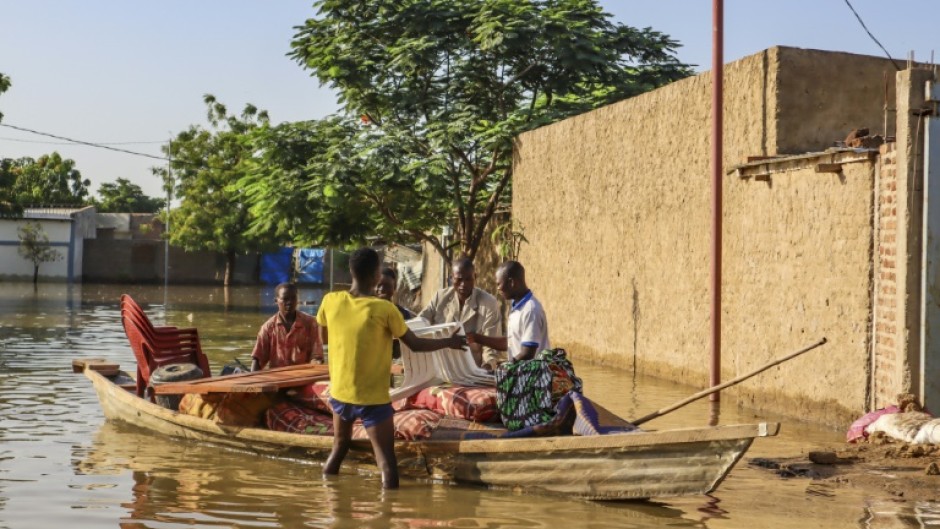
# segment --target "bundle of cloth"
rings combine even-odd
[[[880,432],[893,439],[911,444],[940,444],[940,418],[935,418],[923,409],[912,394],[899,394],[898,403],[869,413],[855,421],[850,427],[846,436],[846,440],[851,443],[863,441],[873,433]]]

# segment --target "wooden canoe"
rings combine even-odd
[[[715,490],[757,437],[777,435],[779,423],[753,424],[594,436],[569,436],[511,439],[400,442],[395,446],[403,475],[429,479],[599,500],[614,500],[706,494]],[[109,420],[120,421],[170,436],[238,448],[254,452],[324,461],[331,448],[332,437],[286,433],[257,428],[239,428],[224,426],[209,420],[177,413],[140,398],[110,377],[87,368],[83,373],[93,384],[105,416]],[[348,459],[350,463],[363,464],[373,462],[369,441],[356,441]]]

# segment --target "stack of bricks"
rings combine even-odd
[[[897,190],[898,181],[895,143],[881,144],[880,151],[878,193],[878,224],[877,229],[875,279],[875,337],[873,395],[875,409],[894,402],[901,381],[896,379],[900,374],[903,363],[901,341],[898,331],[898,283],[897,279],[898,255],[897,237],[898,233]]]

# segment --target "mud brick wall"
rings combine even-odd
[[[513,213],[526,229],[521,259],[527,269],[530,287],[547,308],[552,343],[567,348],[576,360],[592,360],[666,377],[700,388],[707,386],[709,365],[710,214],[710,72],[519,136],[516,146],[513,189]],[[725,177],[723,381],[827,335],[831,342],[818,351],[743,384],[730,393],[751,405],[838,423],[866,409],[871,357],[871,337],[874,164],[847,164],[843,175],[817,174],[811,167],[761,183]],[[885,71],[893,94],[894,66],[880,58],[789,48],[773,48],[725,66],[724,166],[729,169],[749,156],[824,150],[854,127],[882,131]],[[840,73],[854,80],[848,89]],[[848,116],[831,124],[832,115]]]

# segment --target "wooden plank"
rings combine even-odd
[[[324,365],[306,364],[297,366],[291,366],[262,371],[201,379],[192,381],[165,383],[154,386],[155,394],[214,393],[242,393],[273,392],[283,388],[301,386],[329,378],[328,367]]]
[[[93,363],[107,363],[106,359],[100,358],[81,358],[79,359],[73,359],[72,363],[72,367],[73,373],[82,373],[87,365]]]
[[[74,373],[80,373],[87,369],[93,370],[107,376],[114,376],[118,374],[120,370],[119,364],[99,358],[90,358],[86,359],[76,359],[72,361],[72,368]]]
[[[746,163],[750,163],[758,161],[771,160],[782,157],[778,155],[759,155],[757,156],[746,156]]]

